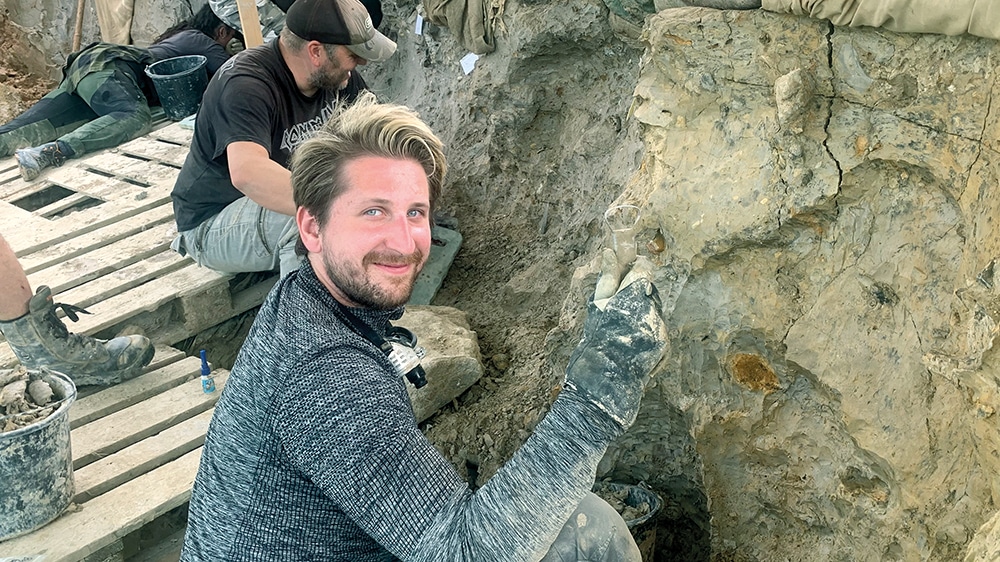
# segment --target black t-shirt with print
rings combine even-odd
[[[224,64],[210,81],[196,119],[194,136],[190,150],[171,193],[178,230],[182,232],[195,228],[244,195],[231,183],[226,148],[230,143],[247,141],[256,143],[268,149],[270,159],[287,168],[292,151],[320,128],[334,112],[338,99],[354,100],[367,85],[357,72],[352,72],[347,87],[339,91],[321,90],[311,97],[304,96],[296,85],[292,74],[285,64],[276,39],[268,44],[239,53]]]

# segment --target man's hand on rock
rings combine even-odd
[[[566,374],[565,387],[595,404],[625,430],[634,422],[645,387],[650,374],[665,352],[667,341],[667,333],[656,288],[651,281],[653,264],[643,257],[638,257],[627,272],[622,272],[613,251],[607,248],[602,255],[602,275],[598,282],[594,297],[588,306],[588,316],[584,323],[583,338],[571,356]]]

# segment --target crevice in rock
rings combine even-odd
[[[837,193],[833,198],[835,202],[841,192],[844,172],[839,162],[833,153],[829,145],[830,133],[829,129],[833,116],[833,102],[836,96],[824,96],[826,104],[826,117],[823,128],[825,135],[823,141],[823,145],[826,152],[837,168],[838,176],[838,188]],[[835,29],[832,23],[827,23],[826,37],[827,59],[827,64],[831,74],[831,81],[835,76],[833,36]],[[833,91],[832,84],[829,91]]]

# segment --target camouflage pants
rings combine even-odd
[[[132,73],[112,66],[101,71],[89,73],[79,80],[75,87],[66,79],[55,89],[26,111],[7,124],[0,126],[0,156],[11,156],[16,149],[39,145],[56,140],[68,143],[76,156],[89,152],[115,146],[148,132],[151,124],[151,113],[146,99]]]

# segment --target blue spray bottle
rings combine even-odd
[[[206,350],[200,350],[201,368],[201,380],[203,392],[207,394],[215,391],[215,386],[214,379],[211,375],[211,369],[207,361]]]

